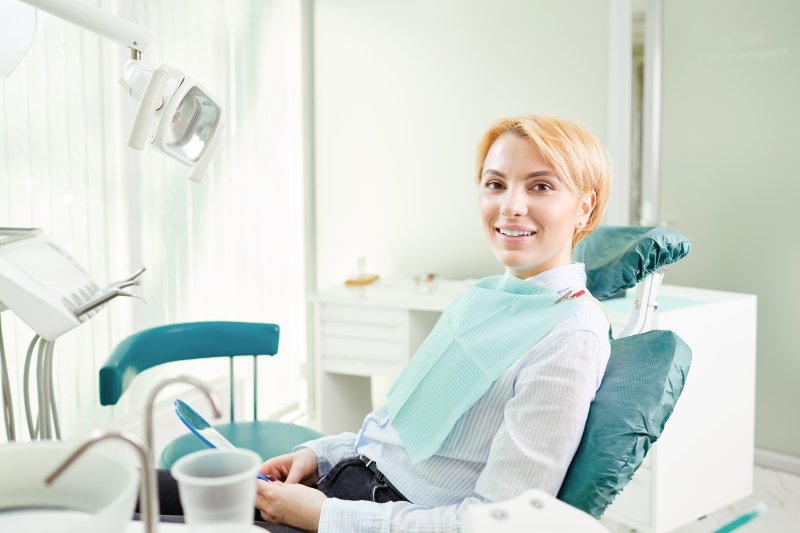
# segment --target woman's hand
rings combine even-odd
[[[310,486],[316,484],[319,479],[317,458],[313,451],[307,448],[302,448],[295,452],[279,456],[266,461],[260,468],[261,473],[267,475],[272,476],[276,479],[289,484],[294,484],[298,483]]]
[[[290,484],[277,481],[268,483],[258,479],[256,506],[261,512],[261,517],[268,522],[287,525],[296,528],[316,532],[319,527],[322,506],[327,497],[322,492],[316,489],[299,484]]]

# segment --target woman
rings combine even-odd
[[[533,486],[556,495],[579,443],[591,401],[601,381],[609,355],[608,323],[598,304],[586,293],[584,265],[570,262],[573,246],[600,223],[610,189],[610,168],[606,151],[591,133],[573,122],[535,114],[498,122],[485,133],[478,150],[479,209],[491,249],[505,267],[505,275],[483,279],[448,308],[390,392],[388,404],[368,414],[359,432],[326,437],[300,445],[294,452],[265,462],[260,469],[278,482],[259,482],[256,504],[264,520],[292,527],[268,526],[273,531],[294,531],[291,527],[320,532],[360,531],[458,531],[460,518],[469,505],[505,500]]]

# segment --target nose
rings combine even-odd
[[[509,187],[501,198],[500,213],[502,216],[507,217],[523,216],[527,213],[526,192],[524,187]]]

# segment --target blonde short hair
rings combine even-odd
[[[493,144],[501,135],[509,133],[531,141],[545,160],[565,183],[573,193],[579,196],[591,191],[596,192],[596,204],[585,226],[576,231],[572,241],[573,248],[578,241],[592,232],[599,224],[605,211],[610,191],[612,171],[608,152],[592,133],[577,123],[560,118],[543,115],[533,114],[499,121],[489,128],[481,139],[478,150],[478,164],[477,181],[481,183],[484,161],[489,150]]]

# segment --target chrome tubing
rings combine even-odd
[[[116,439],[127,442],[134,447],[140,460],[142,472],[142,480],[140,492],[140,505],[144,519],[145,533],[156,533],[159,518],[157,513],[158,505],[154,470],[150,451],[146,449],[139,439],[135,435],[125,432],[113,432],[95,431],[90,436],[89,440],[85,442],[78,448],[44,480],[47,485],[53,484],[64,471],[71,465],[87,450],[94,445],[105,440]]]

